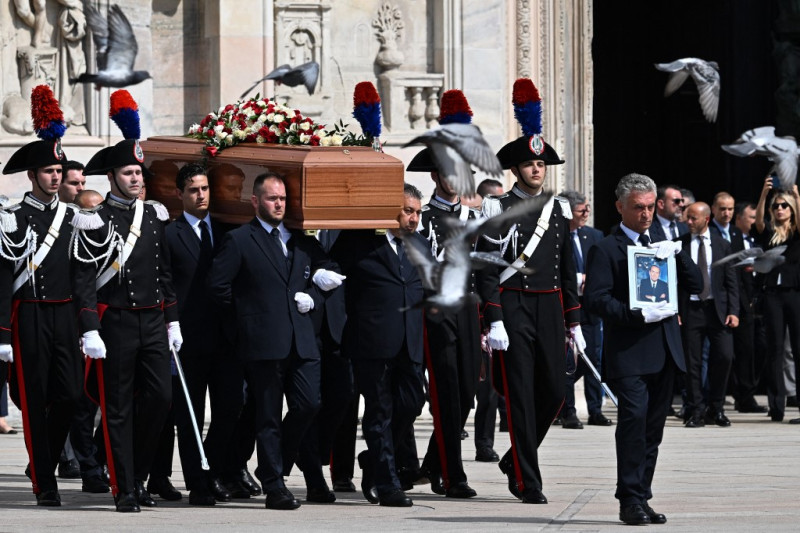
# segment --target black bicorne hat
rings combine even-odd
[[[104,148],[99,151],[89,160],[84,170],[84,175],[104,175],[112,171],[116,168],[132,165],[138,165],[142,168],[142,172],[145,177],[149,178],[153,176],[152,172],[144,165],[144,155],[138,140],[134,139],[126,139],[114,145]]]
[[[62,149],[60,139],[54,140],[42,140],[29,143],[19,148],[9,159],[3,170],[3,174],[10,174],[55,165],[62,165],[66,163],[67,159]]]
[[[518,165],[526,161],[541,160],[547,165],[557,165],[565,163],[551,146],[542,140],[540,136],[532,136],[530,137],[522,136],[508,143],[500,149],[496,155],[500,161],[503,169],[509,169]],[[537,139],[543,146],[537,146]],[[535,149],[541,153],[536,153]]]
[[[406,171],[411,172],[438,172],[438,170],[431,158],[429,149],[425,148],[416,154],[406,168]]]

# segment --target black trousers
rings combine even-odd
[[[602,387],[582,358],[578,356],[578,364],[575,372],[566,376],[565,402],[562,411],[562,415],[567,415],[575,412],[575,402],[574,385],[582,376],[584,380],[584,391],[589,415],[602,412]],[[601,371],[602,324],[581,323],[581,330],[586,342],[585,353],[597,370]],[[569,357],[573,357],[570,351]]]
[[[246,378],[241,392],[244,403],[238,420],[236,425],[234,438],[235,444],[233,458],[236,462],[237,470],[247,469],[248,463],[256,449],[256,399],[251,389],[248,385]],[[234,481],[230,478],[224,478],[225,481]]]
[[[269,491],[284,488],[283,475],[291,469],[291,465],[296,461],[300,443],[320,406],[320,360],[301,359],[294,351],[288,358],[277,360],[248,361],[244,363],[245,375],[249,389],[253,395],[256,412],[255,427],[258,466],[255,472],[265,491]],[[281,420],[284,396],[289,407],[285,417]]]
[[[73,305],[71,301],[60,303],[22,301],[17,303],[14,340],[15,360],[11,366],[10,381],[10,396],[22,413],[25,443],[29,458],[33,493],[57,489],[55,470],[67,436],[73,411],[81,392],[82,377],[81,370],[81,359]]]
[[[769,406],[771,412],[783,414],[785,409],[786,389],[783,377],[783,353],[787,325],[789,333],[789,337],[796,368],[800,368],[800,290],[792,289],[766,289],[764,293],[764,319],[767,342],[767,359],[765,363],[765,373]]]
[[[519,490],[523,492],[527,488],[542,489],[542,482],[538,461],[538,449],[562,405],[564,397],[564,378],[566,371],[565,325],[559,292],[535,293],[510,290],[504,290],[501,295],[504,322],[509,338],[509,350],[499,355],[506,401],[511,447],[502,460],[513,465]]]
[[[738,327],[733,330],[734,359],[732,371],[733,377],[733,394],[736,402],[745,405],[754,402],[754,396],[756,392],[757,380],[755,366],[755,318],[751,309],[740,314]]]
[[[81,476],[84,480],[103,475],[103,466],[106,462],[103,427],[102,420],[99,424],[95,424],[99,406],[86,395],[82,394],[77,402],[69,432],[69,440],[76,458],[80,464]]]
[[[171,376],[167,333],[163,312],[156,308],[136,310],[109,308],[103,313],[101,334],[107,350],[106,359],[94,362],[102,368],[97,377],[101,382],[105,394],[102,400],[107,457],[113,494],[133,492],[135,480],[145,481],[149,474],[171,401]]]
[[[356,394],[346,408],[341,422],[332,442],[330,458],[330,472],[332,481],[343,480],[352,480],[354,475],[355,453],[358,428],[360,396]]]
[[[161,431],[158,437],[158,441],[151,465],[149,476],[150,480],[159,480],[171,477],[175,444],[175,412],[173,403],[169,409]],[[177,377],[173,376],[173,383],[172,388],[174,401],[174,393],[182,394],[179,384],[174,383]]]
[[[368,458],[373,466],[372,470],[375,474],[375,484],[380,496],[401,488],[396,472],[394,443],[405,438],[416,417],[420,414],[424,403],[422,380],[422,365],[410,360],[404,347],[400,354],[393,358],[383,359],[352,359],[353,369],[357,391],[364,396],[365,409],[362,421],[362,430],[368,449]]]
[[[494,388],[491,372],[492,372],[491,355],[485,351],[481,351],[481,371],[479,381],[476,390],[476,405],[474,419],[474,441],[476,449],[487,448],[493,448],[498,404],[498,396]]]
[[[441,475],[445,489],[455,484],[465,482],[467,478],[463,468],[461,450],[461,432],[472,408],[480,373],[481,358],[480,339],[480,320],[476,299],[468,302],[457,313],[448,313],[442,317],[426,315],[425,321],[427,345],[425,356],[429,379],[430,403],[434,428],[423,463],[432,475]]]
[[[618,421],[615,435],[617,460],[617,488],[615,496],[619,501],[621,506],[646,503],[652,496],[651,488],[658,455],[658,449],[662,439],[668,408],[671,403],[675,363],[667,353],[665,364],[661,371],[653,374],[630,376],[609,380],[608,384],[618,399]]]
[[[702,415],[706,407],[715,412],[723,410],[729,375],[733,364],[733,337],[732,330],[721,323],[712,300],[690,301],[684,317],[682,332],[687,371],[686,380],[688,399],[688,406],[692,413],[698,413]],[[702,359],[704,338],[709,338],[710,346],[707,374],[708,390],[708,402],[703,398]]]
[[[230,478],[241,468],[232,450],[236,450],[236,428],[244,402],[243,386],[244,380],[242,365],[233,354],[222,351],[204,352],[199,351],[189,352],[184,345],[179,355],[198,429],[202,438],[205,422],[206,390],[209,394],[211,417],[203,445],[210,469],[209,473],[203,470],[197,440],[185,394],[178,376],[173,377],[173,409],[181,466],[188,491],[207,484],[210,476],[221,479]]]

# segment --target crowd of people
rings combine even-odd
[[[683,404],[677,412],[688,428],[731,425],[723,407],[730,392],[739,412],[764,412],[781,422],[787,402],[783,378],[784,338],[800,358],[800,263],[796,217],[798,190],[774,191],[767,177],[758,203],[739,202],[723,191],[708,205],[673,184],[658,187],[649,177],[634,173],[621,178],[616,191],[620,224],[608,235],[587,225],[591,211],[585,195],[577,191],[547,193],[547,168],[564,162],[538,132],[507,143],[496,155],[515,181],[505,193],[500,182],[488,179],[477,188],[483,202],[466,205],[439,172],[426,148],[415,156],[406,171],[430,174],[435,190],[426,204],[419,189],[406,183],[397,227],[381,230],[329,230],[311,236],[283,225],[289,199],[283,177],[268,171],[255,178],[252,191],[253,220],[237,228],[213,218],[208,171],[197,163],[178,170],[175,186],[183,212],[171,222],[163,205],[145,199],[145,182],[151,175],[136,137],[102,149],[84,166],[67,159],[57,138],[24,145],[4,166],[3,173],[26,172],[32,187],[20,203],[0,210],[0,359],[10,366],[10,395],[21,410],[29,464],[26,470],[39,506],[60,506],[56,469],[66,448],[79,464],[83,492],[112,493],[117,512],[133,512],[183,497],[170,482],[175,435],[190,505],[203,506],[265,494],[267,509],[292,510],[302,505],[284,483],[295,466],[304,474],[307,502],[334,503],[337,491],[355,491],[355,463],[361,468],[360,489],[370,503],[399,507],[414,505],[405,490],[426,481],[433,492],[452,498],[474,498],[462,460],[461,440],[477,396],[475,423],[476,460],[498,463],[512,495],[528,504],[546,504],[537,450],[554,422],[570,430],[583,428],[575,407],[574,382],[583,376],[589,425],[615,426],[602,410],[604,392],[589,365],[600,371],[616,397],[617,491],[621,520],[629,524],[667,522],[649,503],[657,453],[674,393],[683,393]],[[542,194],[546,200],[540,212],[521,214],[507,233],[480,235],[473,249],[500,257],[508,264],[472,270],[462,306],[444,309],[426,302],[427,290],[410,248],[423,248],[442,261],[453,226],[504,212]],[[784,261],[768,273],[714,263],[733,253],[757,247],[767,250],[785,246]],[[493,449],[497,398],[504,400],[511,447],[502,457]],[[420,462],[413,426],[428,401],[434,430]],[[106,196],[85,189],[85,175],[107,175],[110,190]],[[355,455],[360,396],[363,400],[362,433],[368,449]],[[768,408],[754,400],[759,377],[767,384]],[[629,247],[643,251],[635,272],[629,272]],[[207,394],[210,399],[210,421],[203,437]],[[255,450],[258,464],[252,476],[247,465]],[[330,464],[332,491],[322,470]]]

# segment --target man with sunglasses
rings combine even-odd
[[[651,235],[654,243],[660,240],[673,240],[689,232],[689,228],[685,223],[680,221],[684,208],[686,205],[680,188],[674,185],[666,185],[657,188],[656,216],[650,229]]]

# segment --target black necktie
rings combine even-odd
[[[639,240],[642,246],[646,247],[650,244],[650,239],[648,235],[644,233],[643,233],[639,235]]]
[[[203,220],[199,221],[200,235],[200,254],[202,258],[207,259],[213,256],[213,247],[209,230],[207,223]]]
[[[277,228],[273,228],[270,233],[274,239],[276,244],[284,257],[286,256],[280,234],[280,230]]]
[[[701,301],[709,299],[710,293],[710,286],[711,284],[708,269],[708,265],[704,240],[702,236],[697,236],[698,243],[697,264],[701,272],[703,283],[703,289],[698,296]]]
[[[576,269],[577,273],[584,273],[585,269],[584,261],[581,252],[579,244],[575,239],[578,233],[574,230],[571,234],[571,240],[575,259]]]
[[[395,242],[398,259],[402,266],[402,261],[405,254],[404,253],[403,241],[399,238],[395,238],[394,241]]]
[[[669,225],[672,240],[678,237],[677,231],[676,229],[676,225],[675,221],[671,221]]]

